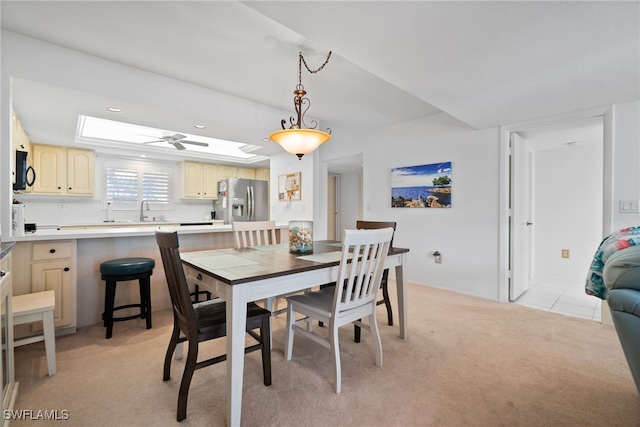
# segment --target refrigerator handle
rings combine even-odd
[[[252,220],[252,196],[251,187],[247,185],[247,218],[248,220]]]
[[[251,196],[250,200],[251,206],[251,219],[252,221],[255,220],[255,200],[254,189],[252,185],[250,188]]]

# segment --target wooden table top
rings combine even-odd
[[[340,242],[334,241],[315,241],[312,255],[305,256],[289,253],[288,244],[265,246],[257,246],[238,249],[234,248],[188,252],[181,253],[181,258],[185,264],[197,270],[209,275],[226,284],[233,285],[309,271],[339,265],[342,246]],[[389,254],[394,255],[409,252],[409,249],[401,248],[392,248]]]

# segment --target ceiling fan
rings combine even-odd
[[[192,141],[186,140],[186,136],[179,133],[176,133],[172,135],[166,135],[161,137],[157,140],[145,142],[142,144],[148,144],[160,142],[166,142],[172,145],[179,150],[184,150],[187,148],[182,144],[188,144],[206,147],[210,144],[196,141]]]

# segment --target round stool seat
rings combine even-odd
[[[100,271],[103,276],[127,276],[139,274],[152,271],[155,266],[155,260],[151,258],[137,257],[131,258],[124,258],[111,260],[100,263]]]

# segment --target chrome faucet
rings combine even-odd
[[[141,203],[140,214],[140,222],[144,222],[145,218],[147,218],[146,214],[145,216],[144,214],[144,210],[143,210],[146,203],[146,210],[149,211],[150,209],[149,203],[145,200],[144,199]]]

